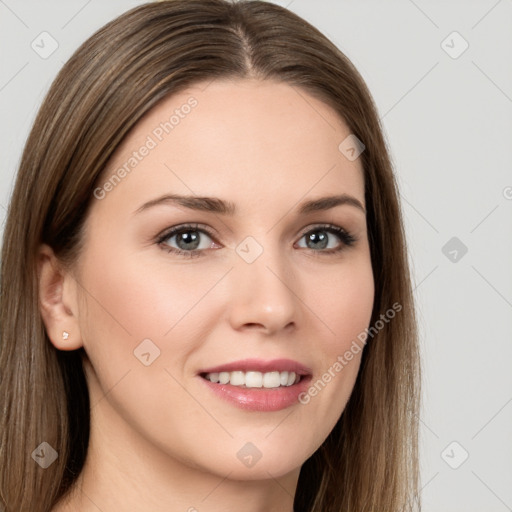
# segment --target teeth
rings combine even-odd
[[[279,387],[281,383],[280,378],[280,372],[274,371],[276,372],[269,372],[264,374],[263,377],[263,386],[267,388],[274,388]]]
[[[214,383],[227,384],[238,386],[244,386],[248,388],[277,388],[281,386],[288,387],[298,382],[301,378],[294,372],[285,371],[281,372],[275,371],[265,373],[254,371],[242,372],[244,371],[234,371],[232,372],[208,373],[204,377]]]
[[[241,384],[245,384],[247,388],[248,387],[252,387],[261,388],[263,385],[263,374],[260,372],[250,371],[252,372],[247,372],[244,377],[243,372],[240,372],[242,376],[242,380]],[[231,385],[237,385],[231,380]],[[270,386],[265,386],[268,387]]]
[[[240,371],[232,371],[230,377],[230,384],[235,386],[239,386],[244,385],[246,381],[244,373]]]

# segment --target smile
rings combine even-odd
[[[268,412],[281,410],[299,403],[298,396],[307,389],[308,383],[312,377],[312,371],[299,363],[289,359],[281,359],[268,361],[259,359],[248,359],[201,370],[198,375],[214,395],[238,408],[251,411]]]

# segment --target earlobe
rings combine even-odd
[[[81,347],[82,343],[77,314],[76,297],[74,293],[76,286],[69,286],[69,280],[73,280],[73,285],[75,284],[72,276],[64,270],[50,246],[44,244],[40,246],[37,258],[37,264],[39,288],[39,308],[48,337],[54,346],[60,350],[74,350]]]

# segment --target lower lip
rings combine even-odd
[[[202,377],[199,377],[215,394],[230,403],[242,409],[253,411],[269,412],[281,410],[292,406],[299,403],[299,395],[307,390],[310,376],[304,376],[298,383],[291,386],[285,386],[277,388],[248,388],[224,384],[214,383]]]

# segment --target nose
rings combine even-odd
[[[299,281],[293,274],[293,270],[282,254],[277,254],[277,250],[272,252],[266,249],[257,260],[250,263],[238,256],[233,270],[230,274],[231,281],[230,310],[230,322],[234,330],[257,329],[268,335],[296,326],[300,312],[301,304],[298,287]]]

